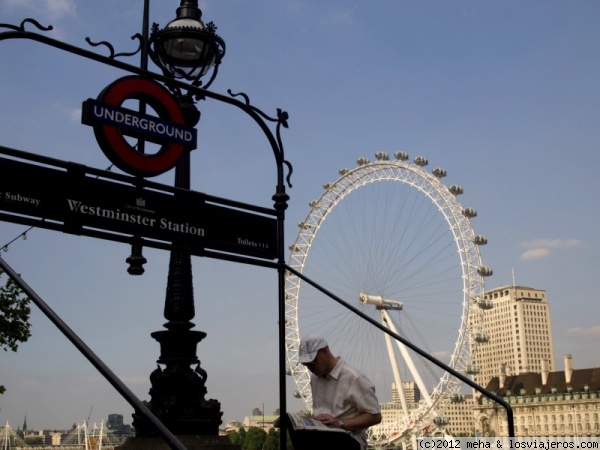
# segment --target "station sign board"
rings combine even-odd
[[[191,190],[158,189],[158,183],[153,183],[152,188],[136,186],[139,179],[122,175],[117,179],[104,179],[91,175],[86,167],[78,164],[70,164],[66,170],[0,157],[0,214],[2,219],[17,223],[30,224],[36,219],[35,226],[60,230],[68,233],[95,236],[94,230],[105,230],[104,238],[122,241],[124,236],[138,236],[173,246],[184,247],[192,254],[201,255],[204,249],[208,249],[270,260],[277,258],[276,241],[277,230],[274,210],[219,199]],[[110,172],[106,172],[106,177],[110,178]]]

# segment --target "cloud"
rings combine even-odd
[[[352,24],[354,21],[354,11],[356,10],[356,6],[352,7],[354,8],[348,9],[341,9],[333,11],[331,16],[334,22],[339,23]]]
[[[535,249],[529,250],[522,254],[520,257],[521,260],[530,260],[541,259],[546,257],[550,254],[550,250],[545,248],[537,248]]]
[[[74,108],[69,114],[70,117],[72,121],[77,123],[81,122],[81,116],[82,112],[81,108]]]
[[[13,9],[27,9],[53,20],[59,19],[66,16],[75,16],[75,4],[74,0],[3,0],[6,7]]]
[[[574,239],[565,240],[557,239],[541,239],[537,240],[527,241],[521,243],[521,247],[529,249],[522,254],[521,253],[520,259],[525,261],[530,260],[542,259],[550,255],[552,250],[566,250],[578,247],[583,243],[581,241]]]
[[[146,376],[137,376],[121,377],[121,381],[127,385],[140,384],[144,385],[149,384],[149,375],[144,375]]]
[[[436,359],[444,361],[445,360],[449,360],[451,355],[452,354],[448,351],[441,350],[443,351],[438,351],[432,352],[432,357],[433,355]]]
[[[600,325],[595,325],[597,326],[592,326],[587,328],[579,327],[572,328],[568,329],[566,333],[568,336],[586,338],[600,338]]]
[[[539,247],[549,249],[568,249],[577,247],[581,245],[581,241],[574,239],[565,240],[557,239],[539,239],[541,240],[527,241],[522,243],[521,246],[528,248],[537,248]]]

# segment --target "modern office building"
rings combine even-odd
[[[415,383],[411,381],[402,381],[403,389],[405,394],[406,402],[411,404],[418,403],[421,399],[421,394],[419,389]],[[399,391],[396,386],[396,383],[392,383],[392,403],[401,403],[400,395]]]
[[[503,286],[484,293],[484,299],[492,303],[492,307],[486,310],[483,321],[483,330],[489,341],[479,346],[475,355],[478,372],[473,379],[479,384],[485,386],[494,377],[498,376],[502,367],[510,376],[530,372],[541,373],[543,366],[552,373],[555,369],[554,350],[549,306],[545,290],[521,286]]]

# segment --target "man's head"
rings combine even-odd
[[[326,340],[319,336],[309,335],[301,339],[299,350],[299,362],[304,365],[313,373],[318,376],[326,376],[330,371],[332,367],[331,359],[332,357]]]

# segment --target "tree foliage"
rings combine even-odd
[[[4,272],[0,269],[0,347],[5,351],[9,350],[16,352],[20,343],[26,342],[31,335],[30,330],[31,326],[29,322],[30,314],[31,310],[29,306],[30,300],[12,279],[8,278],[2,286],[1,283]],[[0,385],[0,395],[5,391],[4,387]]]
[[[268,432],[263,448],[263,450],[279,450],[280,448],[280,437],[279,439],[280,434],[279,430],[275,430],[274,428],[270,428]]]
[[[9,349],[16,353],[19,343],[26,342],[31,335],[29,319],[31,310],[29,306],[30,300],[12,279],[8,278],[4,286],[0,286],[0,347],[6,351]],[[4,274],[0,269],[0,280]]]
[[[240,445],[243,450],[279,450],[279,442],[280,430],[272,428],[267,433],[262,429],[258,427],[251,427],[246,431],[242,426],[239,430],[228,433],[228,437],[232,443]],[[294,450],[288,434],[287,441],[287,450]]]
[[[234,431],[227,434],[231,442],[235,444],[241,445],[243,444],[246,432],[244,428],[243,427],[238,430],[239,431]]]
[[[250,427],[246,433],[244,441],[242,445],[244,449],[249,450],[263,450],[263,445],[266,439],[267,433],[263,429],[256,427]]]

